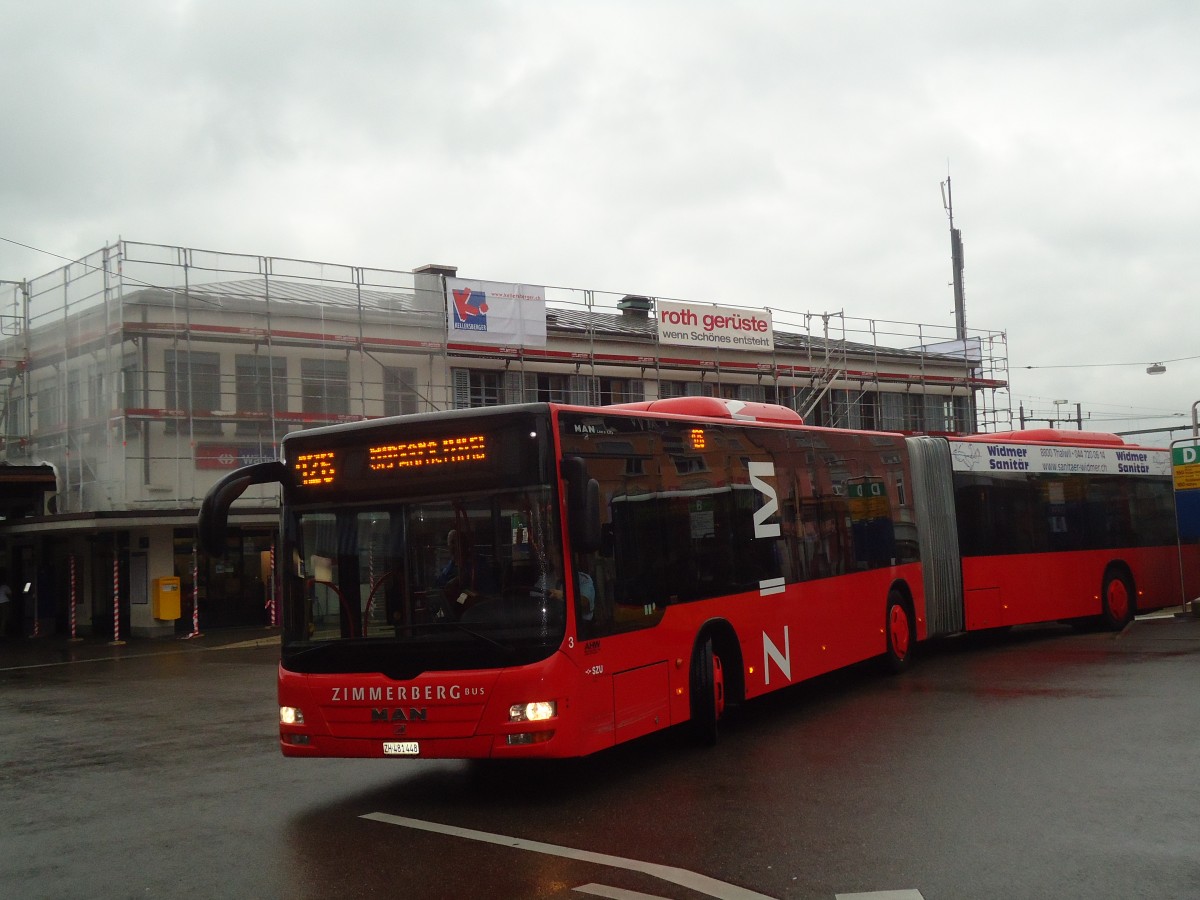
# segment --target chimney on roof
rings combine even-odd
[[[638,295],[626,295],[617,304],[623,315],[638,318],[647,318],[654,305],[652,298]]]
[[[414,274],[418,274],[439,275],[447,277],[457,277],[457,267],[453,266],[437,264],[427,264],[418,268],[414,269]]]
[[[445,313],[446,307],[444,278],[454,278],[457,274],[457,266],[428,264],[413,270],[414,278],[414,303],[417,310]]]

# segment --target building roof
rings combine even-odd
[[[182,289],[149,288],[126,295],[125,302],[178,305],[183,297],[219,309],[246,311],[248,305],[268,302],[294,308],[294,312],[316,307],[336,310],[374,312],[405,315],[411,325],[428,327],[443,320],[445,312],[440,296],[434,301],[418,298],[410,291],[333,285],[323,282],[280,279],[249,278],[195,285]],[[586,336],[657,343],[657,319],[649,316],[610,311],[606,309],[547,305],[547,332],[565,337]],[[933,352],[920,348],[896,348],[782,330],[777,325],[773,332],[776,351],[808,355],[848,355],[880,358],[936,361],[952,365],[963,363],[962,354]]]

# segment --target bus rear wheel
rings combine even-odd
[[[708,746],[714,745],[718,738],[718,724],[724,712],[725,704],[725,685],[721,658],[714,653],[712,636],[706,636],[696,647],[693,653],[690,675],[691,726],[698,743]]]
[[[886,643],[884,661],[888,670],[898,673],[906,669],[910,664],[915,635],[911,613],[903,595],[893,589],[888,596],[885,625]]]
[[[1132,619],[1135,609],[1135,599],[1134,588],[1128,575],[1119,571],[1109,571],[1105,576],[1102,588],[1101,622],[1105,628],[1116,631],[1121,630]]]

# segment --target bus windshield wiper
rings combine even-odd
[[[302,648],[295,645],[284,645],[283,651],[291,658],[308,655],[321,650],[325,650],[334,645],[332,641],[323,641],[325,642],[311,644]]]
[[[481,642],[488,643],[509,654],[516,652],[516,648],[497,640],[462,623],[446,618],[420,623],[414,623],[408,627],[416,629],[443,629],[449,627],[457,629],[475,638]]]
[[[452,626],[458,629],[482,642],[488,643],[508,654],[515,653],[515,648],[510,645],[506,644],[473,629],[457,621],[446,621],[439,623],[435,623],[443,626],[447,625]]]

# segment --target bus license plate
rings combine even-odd
[[[410,742],[383,742],[383,751],[385,755],[391,755],[414,756],[419,755],[419,743],[411,740]]]

